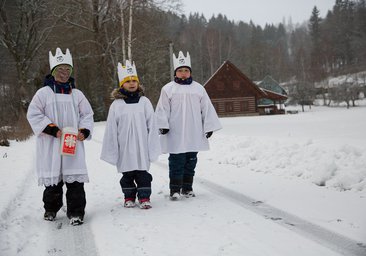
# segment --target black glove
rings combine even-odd
[[[79,128],[80,134],[81,132],[84,136],[84,140],[85,139],[90,135],[90,130],[85,128],[81,128],[80,130]]]
[[[49,135],[53,136],[57,138],[57,133],[60,129],[55,125],[54,124],[51,124],[47,125],[45,129],[44,128],[43,132]]]
[[[213,133],[211,130],[210,132],[208,132],[206,133],[206,137],[207,139],[211,137]]]
[[[168,133],[169,131],[169,129],[161,128],[160,127],[159,131],[161,135],[164,135]]]

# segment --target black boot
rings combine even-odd
[[[183,181],[182,191],[182,195],[186,196],[187,197],[195,197],[195,193],[194,195],[192,187],[193,181],[193,176],[184,176]]]
[[[183,182],[183,180],[181,179],[170,179],[170,199],[173,200],[178,200],[180,198],[180,194]]]
[[[44,220],[50,221],[54,221],[56,217],[56,213],[54,212],[46,211],[44,214]]]
[[[63,182],[61,181],[56,185],[46,186],[44,191],[43,194],[43,199],[45,211],[44,216],[43,215],[44,220],[52,221],[55,220],[57,212],[60,210],[63,204],[62,197],[63,199]]]

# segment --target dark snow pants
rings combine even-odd
[[[195,169],[197,162],[197,156],[198,152],[185,152],[187,153],[170,154],[168,159],[169,161],[169,169],[170,187],[171,195],[176,192],[187,191],[192,191],[193,178],[195,174]]]
[[[67,211],[67,215],[69,218],[77,216],[83,218],[85,213],[86,199],[84,187],[84,183],[74,182],[72,183],[65,183],[67,189],[66,193]],[[57,213],[61,208],[63,204],[63,188],[64,182],[62,181],[56,185],[46,186],[44,191],[43,196],[44,207],[46,211],[53,212]]]
[[[128,199],[135,200],[136,196],[137,196],[139,200],[146,199],[150,199],[151,191],[151,189],[152,175],[146,171],[135,170],[135,171],[124,172],[122,178],[120,179],[120,183],[125,199]]]

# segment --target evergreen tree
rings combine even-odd
[[[324,60],[322,47],[321,36],[321,27],[320,29],[322,19],[320,18],[319,13],[320,13],[316,6],[314,6],[311,17],[310,16],[309,27],[309,32],[311,40],[310,72],[310,76],[313,82],[314,81],[319,81],[324,76],[323,71],[323,60]]]

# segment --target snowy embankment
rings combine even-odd
[[[120,176],[112,166],[99,160],[104,123],[97,123],[92,141],[86,142],[87,158],[91,182],[86,184],[87,204],[85,224],[79,227],[69,227],[64,211],[59,211],[56,223],[42,220],[42,187],[38,187],[33,169],[34,138],[24,143],[11,142],[11,147],[0,147],[0,210],[1,214],[0,231],[0,255],[73,255],[146,255],[234,255],[292,256],[295,250],[297,256],[318,255],[324,256],[353,255],[363,256],[366,251],[366,142],[364,134],[366,126],[366,106],[348,109],[338,108],[314,107],[306,112],[292,115],[222,118],[223,130],[216,132],[210,140],[211,150],[199,154],[195,186],[196,198],[173,202],[168,199],[168,186],[167,155],[161,156],[159,162],[153,164],[151,170],[153,177],[152,209],[148,210],[122,208],[123,197],[119,184]]]
[[[341,108],[314,107],[311,111],[294,115],[269,116],[261,117],[242,117],[234,119],[222,119],[226,131],[222,132],[224,136],[220,136],[212,143],[213,149],[209,154],[219,164],[230,165],[247,170],[264,173],[270,173],[277,176],[291,177],[296,176],[309,181],[320,186],[324,186],[341,191],[347,190],[360,191],[366,190],[366,156],[365,152],[366,140],[365,136],[366,122],[365,107],[349,109]]]

